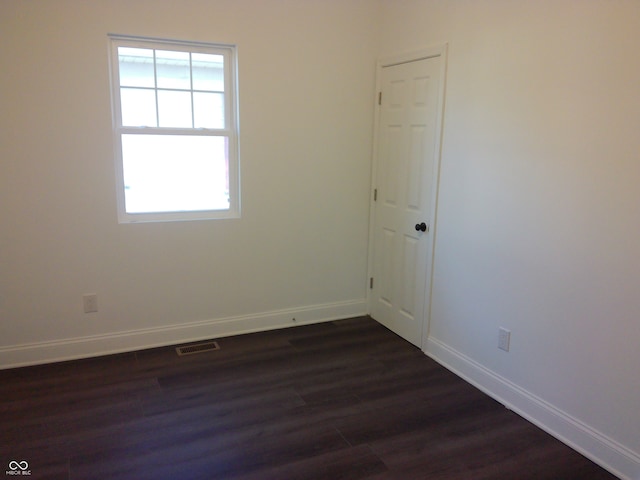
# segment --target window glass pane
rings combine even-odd
[[[157,87],[160,88],[191,89],[189,52],[172,51],[156,50]]]
[[[118,47],[118,67],[120,74],[120,86],[127,87],[155,87],[155,82],[153,68],[153,50],[145,48],[138,48]]]
[[[149,87],[153,88],[155,86],[153,56],[153,50],[136,48],[118,47],[119,72],[120,82],[120,86],[130,86]]]
[[[229,210],[228,153],[228,137],[161,135],[142,135],[124,134],[122,140],[126,213],[176,212],[212,210]]]
[[[168,91],[158,90],[159,127],[169,127],[192,128],[191,98],[191,93],[180,91]]]
[[[193,96],[194,100],[194,128],[225,128],[224,94],[220,93],[210,93],[194,92]]]
[[[146,126],[157,127],[155,90],[142,89],[138,88],[121,88],[121,98],[122,124],[125,126]]]
[[[220,55],[203,54],[199,53],[192,53],[193,90],[224,91],[224,57]]]

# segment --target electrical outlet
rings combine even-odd
[[[83,299],[84,313],[93,313],[98,311],[97,294],[83,294]]]
[[[511,334],[510,330],[508,330],[500,326],[499,331],[498,344],[498,348],[508,352],[509,351],[510,341],[510,334]]]

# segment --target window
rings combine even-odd
[[[231,218],[239,216],[239,177],[235,51],[233,46],[145,39],[131,37],[111,36],[112,91],[118,198],[118,214],[120,223],[159,221]]]

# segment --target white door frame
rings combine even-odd
[[[448,43],[443,44],[404,53],[381,57],[377,62],[376,77],[376,88],[373,147],[370,204],[369,234],[368,249],[368,279],[373,278],[374,266],[374,260],[375,216],[376,205],[374,195],[378,179],[378,143],[380,123],[380,109],[378,103],[383,68],[396,65],[440,56],[442,60],[439,75],[439,83],[435,145],[436,152],[434,162],[431,214],[432,222],[430,226],[431,233],[430,238],[429,261],[424,294],[424,313],[421,344],[421,350],[425,350],[429,334],[434,255],[436,243],[437,225],[437,215],[440,167],[442,152],[442,144],[444,117]],[[372,298],[370,284],[367,280],[367,310],[370,315]]]

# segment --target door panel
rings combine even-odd
[[[393,286],[394,274],[393,270],[394,260],[394,250],[393,246],[395,242],[395,232],[388,229],[382,229],[382,245],[380,259],[381,274],[380,279],[379,301],[388,308],[392,307],[393,291]]]
[[[421,345],[425,306],[425,289],[431,262],[431,233],[416,230],[416,224],[431,224],[432,199],[436,145],[439,76],[441,56],[381,68],[382,99],[377,136],[377,182],[378,196],[375,206],[373,234],[373,282],[370,311],[371,316],[417,346]]]

